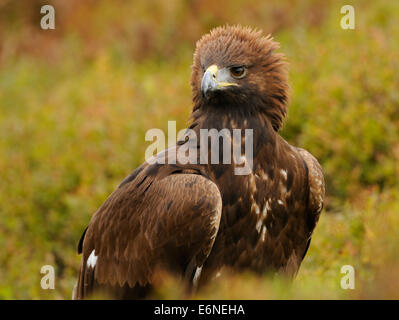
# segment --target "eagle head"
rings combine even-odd
[[[191,84],[193,92],[194,110],[207,108],[220,109],[232,112],[237,111],[241,114],[255,114],[262,113],[267,115],[274,129],[278,131],[287,112],[288,88],[288,78],[284,56],[274,52],[280,45],[269,36],[261,36],[263,32],[239,26],[225,26],[215,28],[205,35],[197,42],[192,69]]]

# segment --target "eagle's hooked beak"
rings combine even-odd
[[[227,68],[220,69],[220,71],[216,65],[212,65],[207,68],[204,74],[201,85],[201,91],[205,97],[208,93],[212,91],[230,86],[237,86],[238,84],[234,82],[229,82],[229,80],[232,80],[230,76],[229,71]]]

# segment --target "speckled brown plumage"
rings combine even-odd
[[[225,266],[237,271],[250,270],[257,273],[278,272],[292,276],[296,274],[307,249],[323,205],[324,183],[321,167],[313,156],[305,150],[291,146],[277,133],[287,112],[288,83],[283,55],[273,52],[279,46],[269,37],[263,37],[260,32],[238,26],[216,28],[198,41],[195,53],[191,81],[193,93],[193,109],[190,128],[199,135],[200,129],[253,129],[253,171],[247,175],[234,175],[235,164],[143,164],[124,180],[93,216],[79,244],[82,260],[78,281],[75,292],[75,298],[84,299],[94,292],[105,290],[115,298],[138,298],[145,297],[160,270],[165,270],[181,276],[190,284],[201,285],[209,281]],[[245,77],[236,81],[236,85],[225,90],[219,90],[207,98],[201,92],[201,80],[206,69],[213,64],[222,69],[237,64],[246,66],[247,72]],[[188,143],[183,139],[168,151],[178,150]]]

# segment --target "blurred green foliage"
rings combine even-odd
[[[80,260],[76,253],[77,243],[91,216],[123,178],[144,160],[144,152],[149,143],[143,138],[147,129],[155,128],[167,129],[167,120],[177,120],[178,129],[186,127],[191,108],[190,67],[196,40],[213,27],[224,23],[250,25],[272,33],[289,60],[292,95],[288,116],[282,134],[292,144],[306,148],[321,161],[327,180],[327,202],[308,254],[294,283],[290,285],[280,278],[223,275],[195,297],[204,298],[399,298],[399,256],[398,231],[399,225],[399,44],[399,1],[351,1],[356,11],[356,30],[340,29],[340,7],[348,1],[194,1],[45,1],[18,1],[2,0],[0,4],[0,293],[0,299],[70,299]],[[52,3],[56,11],[56,30],[40,30],[40,5]],[[348,292],[339,287],[341,265],[352,264],[356,270],[356,290]],[[56,290],[40,289],[40,267],[46,263],[56,267]],[[156,297],[169,298],[185,297],[173,278],[161,285]]]

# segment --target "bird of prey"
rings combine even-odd
[[[200,160],[201,150],[196,161],[168,163],[146,161],[123,181],[94,214],[79,243],[78,250],[82,257],[78,280],[73,293],[75,299],[83,299],[102,290],[114,298],[145,298],[151,291],[158,273],[164,271],[180,276],[192,289],[211,281],[223,267],[239,272],[246,270],[261,274],[268,273],[295,276],[308,249],[312,235],[322,209],[325,189],[322,170],[317,160],[308,151],[290,145],[278,134],[286,115],[289,85],[284,55],[275,52],[279,45],[269,36],[263,36],[261,31],[239,26],[216,27],[197,42],[192,69],[191,83],[193,98],[193,107],[189,129],[200,137],[201,130],[252,129],[252,159],[243,159],[252,163],[249,174],[236,174],[235,169],[243,163],[212,163]],[[167,149],[163,154],[199,148],[186,137]]]

